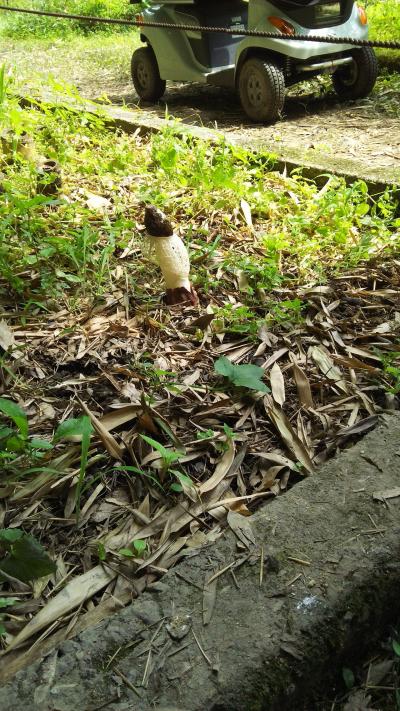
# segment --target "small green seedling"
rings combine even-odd
[[[228,379],[230,383],[238,387],[243,387],[260,392],[268,393],[270,390],[262,380],[264,373],[263,369],[261,367],[251,364],[247,364],[237,365],[232,363],[229,359],[223,356],[215,362],[214,367],[216,372]]]
[[[188,476],[177,470],[171,468],[174,463],[179,461],[185,453],[181,450],[171,450],[166,448],[161,444],[152,438],[145,435],[141,435],[142,439],[152,446],[161,455],[162,463],[162,473],[163,477],[167,473],[171,474],[177,478],[179,483],[175,483],[171,484],[170,489],[175,492],[181,492],[187,487],[191,487],[194,485]]]
[[[145,555],[147,548],[147,542],[141,539],[137,539],[132,541],[129,548],[122,548],[118,550],[119,554],[125,557],[137,557],[141,558]]]
[[[29,431],[28,422],[26,414],[22,408],[13,401],[6,398],[0,398],[0,412],[13,422],[14,428],[7,425],[0,427],[0,458],[4,461],[11,461],[20,455],[24,454],[29,455],[37,459],[43,456],[44,451],[54,448],[50,442],[36,438],[29,438]]]

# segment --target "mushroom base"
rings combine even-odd
[[[170,288],[166,290],[166,295],[165,300],[166,304],[171,305],[179,304],[184,303],[189,303],[192,305],[197,305],[199,302],[198,297],[192,286],[190,291],[184,287],[178,287],[176,288]]]

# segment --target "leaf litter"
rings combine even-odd
[[[193,239],[193,274],[203,263],[215,279],[206,289],[198,283],[201,307],[166,308],[160,297],[159,278],[152,267],[137,271],[145,289],[137,293],[128,286],[126,275],[134,260],[142,260],[140,246],[133,241],[117,257],[110,288],[96,303],[83,296],[73,309],[67,298],[42,316],[40,309],[23,314],[4,304],[0,326],[0,346],[3,356],[0,383],[2,399],[16,404],[26,415],[29,434],[49,443],[34,467],[24,452],[5,468],[0,487],[0,526],[10,530],[21,527],[36,538],[55,562],[56,570],[30,584],[14,578],[2,583],[2,596],[11,600],[13,614],[4,616],[3,648],[10,671],[22,654],[26,662],[57,643],[132,601],[176,563],[214,542],[229,525],[245,550],[254,545],[250,520],[259,502],[271,502],[304,476],[317,476],[316,467],[376,424],[378,412],[398,406],[399,373],[400,289],[399,264],[395,258],[362,264],[345,273],[333,274],[323,283],[303,284],[289,258],[279,266],[289,279],[259,292],[257,306],[247,315],[244,294],[252,288],[224,255],[238,255],[256,263],[260,258],[257,214],[244,199],[230,217],[201,210],[188,219],[177,196],[176,217],[202,231],[200,242]],[[219,571],[209,572],[204,582],[204,624],[210,623],[215,600]],[[92,205],[95,221],[97,210],[113,212],[114,192],[104,190],[104,199]],[[79,430],[64,428],[64,438],[54,439],[53,431],[73,419],[87,424]],[[134,204],[136,230],[140,235],[142,205]],[[71,195],[87,202],[89,192],[74,186]],[[11,414],[3,409],[2,424],[9,424]],[[283,176],[275,175],[276,182],[286,190]],[[398,493],[376,492],[384,498]],[[226,572],[235,568],[228,560]],[[82,458],[84,440],[88,449]]]
[[[292,329],[272,328],[271,342],[258,357],[259,342],[246,340],[245,361],[265,365],[264,376],[272,395],[249,390],[233,393],[212,369],[220,354],[221,334],[210,332],[211,321],[204,320],[209,340],[200,347],[189,328],[196,314],[190,307],[181,314],[156,307],[152,316],[160,326],[142,325],[142,330],[126,326],[118,303],[110,323],[119,323],[124,335],[117,347],[106,330],[85,345],[85,363],[96,363],[97,375],[86,377],[77,360],[71,360],[75,335],[59,336],[60,328],[67,334],[70,316],[53,317],[45,339],[28,326],[14,338],[16,344],[29,336],[29,366],[23,365],[24,378],[34,384],[37,365],[45,373],[46,389],[41,389],[58,415],[86,413],[93,425],[86,476],[88,484],[82,496],[81,518],[77,526],[73,514],[79,462],[79,442],[72,442],[45,456],[49,471],[15,480],[0,492],[2,516],[10,529],[20,521],[57,557],[57,573],[47,577],[36,601],[39,607],[35,613],[21,613],[7,628],[5,651],[13,651],[47,629],[51,634],[64,625],[64,635],[68,637],[70,615],[78,610],[83,618],[102,605],[106,613],[127,603],[186,555],[200,550],[194,542],[201,532],[200,546],[210,544],[228,524],[246,547],[254,541],[240,506],[250,515],[259,500],[255,494],[277,496],[300,477],[314,472],[315,467],[334,452],[338,444],[371,428],[378,412],[385,408],[385,391],[366,360],[377,351],[393,351],[394,341],[376,327],[398,308],[399,290],[363,292],[365,271],[361,269],[349,282],[332,282],[330,295],[308,294],[307,317]],[[157,487],[160,462],[158,454],[138,435],[148,433],[171,453],[179,443],[182,460],[177,463],[194,485],[191,496]],[[149,391],[140,371],[127,361],[127,352],[161,352],[160,331],[169,370],[174,373],[174,385],[160,381]],[[31,415],[30,422],[50,431],[52,422],[41,416],[37,392],[20,391],[18,400]],[[218,580],[206,581],[204,589],[204,624],[210,623]],[[147,540],[146,557],[125,559],[118,551],[136,540]],[[32,595],[17,581],[8,584],[9,595],[20,594],[14,612]],[[243,346],[243,340],[224,333],[222,342],[231,353]],[[128,378],[141,397],[130,404],[130,394],[120,395]],[[384,269],[375,268],[368,280],[385,285],[388,280]],[[340,305],[326,323],[326,310],[340,289]],[[62,363],[69,362],[73,378],[62,377]],[[59,360],[59,373],[52,370],[49,353]],[[235,460],[244,444],[245,448],[235,466]]]

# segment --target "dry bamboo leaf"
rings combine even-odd
[[[137,405],[127,405],[129,406],[120,407],[107,413],[100,418],[100,421],[105,430],[110,431],[136,418],[138,414],[141,410],[141,406]]]
[[[47,465],[50,471],[45,471],[38,474],[19,489],[15,493],[9,500],[15,502],[19,501],[27,497],[31,497],[44,487],[51,488],[57,476],[58,472],[61,477],[73,464],[79,461],[80,453],[79,448],[74,446],[69,448],[68,450]],[[71,475],[67,475],[68,479]]]
[[[272,496],[271,491],[266,492],[260,492],[243,496],[231,497],[224,499],[220,499],[213,503],[207,505],[204,509],[204,511],[210,512],[215,509],[223,506],[230,509],[239,502],[246,501],[250,501],[254,499],[268,497]]]
[[[192,332],[196,330],[196,329],[203,330],[207,329],[215,317],[215,313],[206,313],[191,321],[183,328],[183,332]]]
[[[230,510],[227,516],[227,522],[229,526],[234,533],[241,542],[248,548],[256,542],[252,527],[248,519],[240,514],[234,511]]]
[[[376,362],[381,363],[381,357],[380,357],[375,354],[368,351],[368,350],[357,347],[350,346],[346,346],[346,350],[351,354],[358,355],[364,358],[365,358],[376,361]]]
[[[251,210],[250,206],[246,200],[242,199],[241,198],[240,204],[243,215],[247,226],[253,231],[253,224]]]
[[[356,358],[345,357],[341,356],[333,356],[333,360],[344,367],[351,369],[360,370],[365,370],[372,373],[378,373],[379,369],[372,366],[363,362]]]
[[[118,461],[123,461],[123,451],[113,436],[102,423],[91,411],[84,402],[77,398],[83,410],[89,417],[95,430],[102,442],[105,448],[109,452],[110,456]]]
[[[281,472],[288,469],[288,467],[284,465],[275,465],[262,472],[263,477],[261,482],[256,488],[260,491],[265,491],[270,489],[274,484],[278,475]]]
[[[173,561],[174,561],[176,556],[187,543],[189,536],[183,536],[171,542],[169,547],[158,563],[159,567],[168,569]]]
[[[285,347],[283,347],[274,353],[264,362],[262,366],[264,370],[268,370],[272,365],[286,353],[287,353],[289,349]]]
[[[271,369],[270,374],[270,381],[272,396],[275,401],[278,405],[283,406],[285,399],[285,387],[284,378],[280,367],[276,361]]]
[[[203,590],[203,624],[207,626],[211,620],[215,606],[217,589],[218,580],[217,578],[213,580],[209,583],[206,582],[210,577],[209,570],[206,574],[205,584]]]
[[[396,487],[396,488],[384,491],[378,491],[373,493],[373,499],[376,500],[384,502],[386,499],[390,499],[400,497],[400,487]]]
[[[198,491],[200,495],[204,494],[213,490],[225,477],[233,463],[235,455],[235,449],[233,440],[230,439],[227,443],[227,448],[217,465],[215,471],[211,477],[198,487]]]
[[[75,578],[70,582],[54,597],[50,599],[47,603],[12,640],[3,653],[4,654],[19,646],[32,636],[55,621],[60,619],[70,611],[89,599],[103,588],[112,580],[117,576],[117,573],[100,565],[98,565],[89,571]]]
[[[292,470],[296,470],[296,463],[279,453],[273,451],[271,452],[252,452],[252,456],[256,456],[278,465],[281,465],[289,468]]]
[[[378,421],[378,416],[374,414],[360,421],[356,424],[351,427],[348,427],[338,432],[337,437],[338,439],[351,437],[352,436],[361,434],[371,430],[377,425]]]
[[[346,383],[343,379],[341,370],[335,365],[326,348],[322,346],[315,346],[311,348],[310,355],[325,377],[334,382],[335,386],[344,392],[348,393],[348,388]]]
[[[190,509],[180,503],[171,509],[166,511],[161,511],[157,517],[148,525],[136,531],[135,535],[141,539],[149,537],[163,530],[167,519],[171,526],[171,533],[176,533],[193,521],[193,519],[200,516],[211,507],[215,508],[220,504],[216,503],[229,486],[229,481],[225,478],[211,491],[205,494],[201,501],[197,504],[193,504]],[[237,499],[229,499],[228,503],[231,503]]]
[[[14,348],[15,344],[15,340],[14,335],[7,323],[3,319],[0,322],[0,346],[4,351],[8,351],[12,352]]]
[[[293,373],[297,389],[299,400],[302,406],[306,408],[314,408],[314,405],[311,390],[310,383],[308,377],[295,361],[293,363]]]
[[[282,410],[275,405],[271,397],[267,395],[264,400],[267,413],[283,440],[285,444],[296,460],[300,462],[309,473],[314,472],[314,467],[307,449],[294,431],[290,422]]]
[[[104,485],[100,482],[91,494],[85,503],[82,507],[80,513],[80,521],[79,526],[82,527],[83,523],[87,523],[83,520],[90,509],[99,495],[104,489]]]

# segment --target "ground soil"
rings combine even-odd
[[[28,86],[35,78],[35,72],[45,76],[51,73],[60,81],[73,83],[86,98],[97,98],[106,95],[111,102],[145,110],[146,114],[164,118],[165,112],[185,123],[221,129],[231,139],[247,146],[270,151],[294,161],[323,166],[327,170],[339,170],[367,178],[373,175],[385,182],[400,182],[400,84],[398,80],[391,80],[384,69],[373,94],[365,100],[341,103],[331,90],[328,78],[309,82],[289,90],[282,120],[270,126],[256,126],[246,119],[234,92],[213,87],[169,84],[163,100],[156,106],[140,106],[132,85],[129,72],[131,54],[138,41],[136,35],[123,34],[107,37],[74,38],[70,40],[44,41],[21,41],[0,39],[0,61],[6,61],[16,68],[19,78]]]

